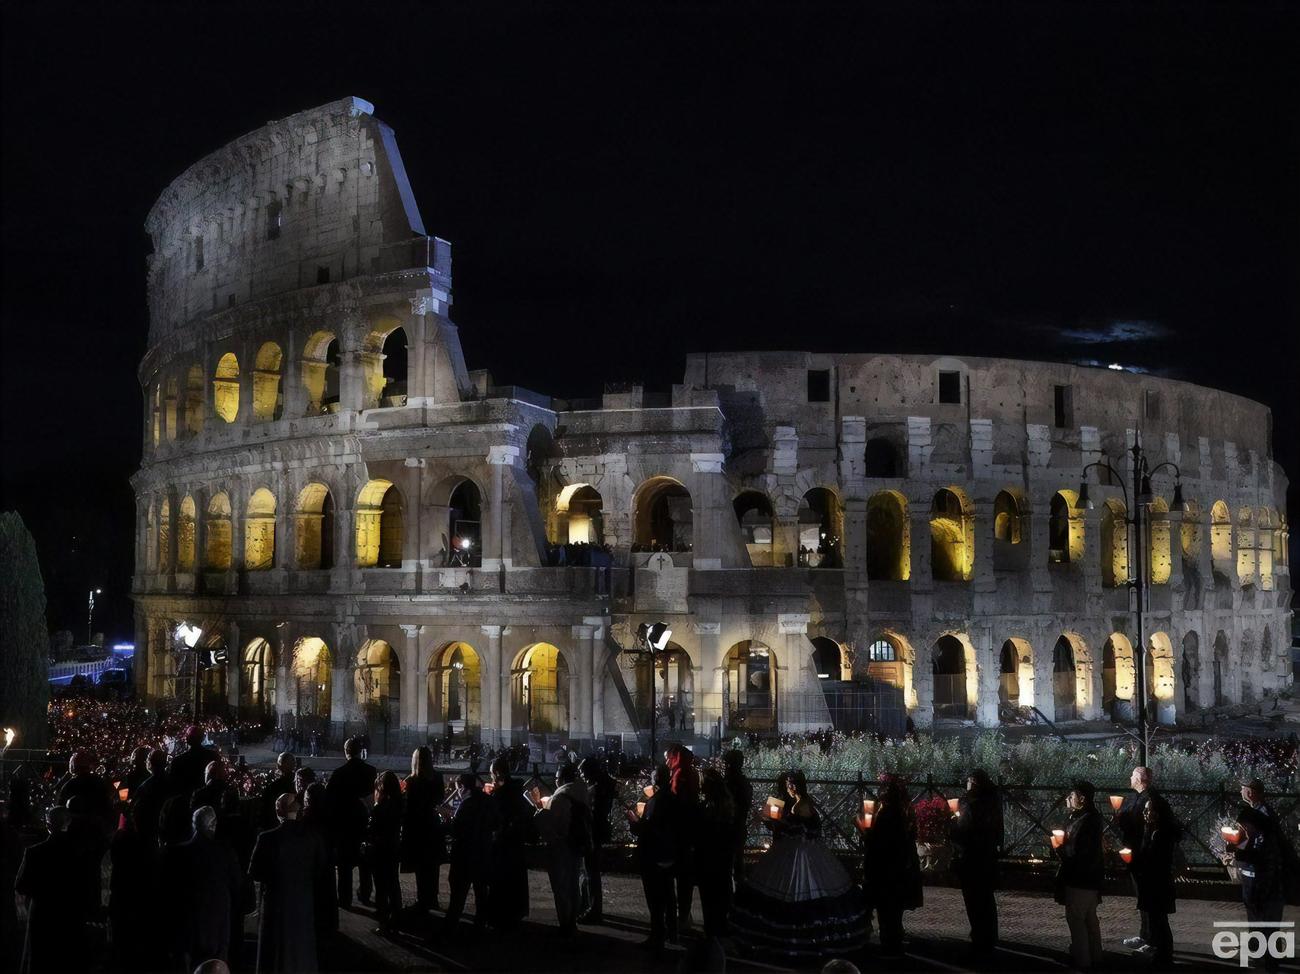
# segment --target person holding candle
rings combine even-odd
[[[456,778],[456,785],[459,801],[450,825],[451,847],[449,876],[450,890],[449,904],[445,917],[445,930],[452,935],[456,934],[469,890],[473,888],[476,902],[474,927],[477,932],[485,928],[488,916],[488,872],[495,835],[500,826],[496,808],[483,792],[478,775],[465,771]]]
[[[731,837],[734,816],[730,794],[722,776],[716,769],[708,768],[701,775],[701,805],[697,818],[697,832],[694,845],[696,850],[696,873],[704,919],[704,934],[706,938],[717,938],[727,935],[727,917],[730,906],[732,858]]]
[[[437,809],[445,797],[446,787],[443,775],[435,768],[431,749],[425,745],[414,749],[411,755],[410,773],[402,782],[404,797],[401,842],[401,867],[404,872],[414,872],[416,884],[416,900],[409,912],[416,917],[427,914],[430,909],[438,909],[439,866],[447,860],[445,829]]]
[[[694,753],[679,743],[673,742],[666,747],[664,757],[671,774],[671,792],[677,803],[677,815],[679,822],[678,842],[681,854],[677,858],[674,880],[676,888],[678,929],[684,933],[690,929],[693,892],[696,881],[694,873],[694,859],[692,847],[698,828],[697,818],[699,810],[700,776],[694,765]]]
[[[732,877],[734,885],[739,885],[744,876],[744,852],[747,841],[749,825],[752,814],[754,791],[752,784],[743,772],[744,752],[732,748],[723,755],[725,783],[730,794],[733,812],[731,845],[732,851]]]
[[[997,787],[982,768],[975,768],[968,774],[966,795],[959,799],[957,813],[950,825],[949,836],[954,849],[952,867],[959,879],[970,928],[972,948],[977,957],[986,958],[994,953],[998,938],[998,921],[996,897],[999,861],[1004,835],[1002,800]]]
[[[1241,793],[1243,803],[1238,812],[1238,824],[1243,834],[1231,854],[1239,869],[1242,887],[1242,898],[1248,920],[1254,923],[1276,923],[1281,920],[1286,900],[1286,861],[1291,850],[1279,826],[1276,814],[1265,798],[1265,789],[1262,780],[1256,778],[1243,783]],[[1276,957],[1265,956],[1265,970],[1278,970],[1279,962]],[[1270,930],[1263,928],[1266,937]]]
[[[1145,825],[1141,846],[1131,849],[1131,871],[1137,887],[1137,907],[1143,914],[1143,924],[1149,935],[1149,943],[1139,952],[1150,955],[1153,969],[1161,970],[1171,968],[1173,961],[1173,938],[1168,916],[1175,911],[1174,857],[1177,844],[1181,840],[1183,830],[1163,796],[1152,795],[1145,804],[1143,813]]]
[[[602,847],[611,841],[612,833],[610,820],[616,791],[614,779],[606,771],[602,761],[595,757],[586,757],[578,764],[578,773],[588,788],[592,815],[593,841],[585,859],[583,899],[588,907],[579,917],[579,923],[601,924],[603,917],[603,894],[600,858]]]
[[[792,960],[810,960],[825,954],[843,954],[860,948],[864,941],[864,904],[861,892],[835,856],[820,842],[821,818],[803,772],[797,770],[786,773],[786,805],[780,819],[770,823],[774,837],[772,845],[735,893],[732,923],[742,946],[752,952],[777,955]]]
[[[1070,950],[1073,966],[1080,971],[1088,971],[1102,961],[1102,942],[1097,914],[1104,878],[1104,864],[1102,846],[1102,820],[1094,805],[1095,786],[1081,779],[1073,784],[1066,800],[1069,816],[1064,839],[1054,851],[1060,863],[1056,879],[1056,901],[1065,906],[1067,923],[1071,937]]]
[[[1146,804],[1155,793],[1152,784],[1153,776],[1150,767],[1138,766],[1132,770],[1130,781],[1132,794],[1125,796],[1112,818],[1112,826],[1119,831],[1124,846],[1136,850],[1141,846],[1145,825],[1144,814]],[[1123,939],[1123,946],[1139,952],[1150,942],[1147,919],[1143,914],[1139,934]],[[1137,893],[1137,881],[1130,867],[1130,880]]]
[[[675,944],[678,940],[676,921],[676,900],[673,887],[673,873],[676,865],[678,828],[674,818],[675,804],[671,791],[671,777],[667,767],[661,765],[655,769],[653,794],[644,802],[644,809],[640,815],[629,809],[625,812],[630,830],[637,841],[637,859],[650,920],[650,933],[642,945],[656,952],[663,950],[665,940]]]
[[[920,863],[916,848],[916,820],[904,781],[895,774],[882,774],[870,829],[861,831],[864,860],[864,880],[868,911],[874,910],[879,926],[881,953],[887,957],[901,957],[904,937],[903,912],[921,908],[923,901]]]
[[[525,797],[520,781],[510,774],[510,758],[502,752],[490,764],[493,788],[489,798],[500,824],[494,838],[488,887],[488,922],[496,930],[514,929],[529,913],[529,893],[525,846],[533,835],[533,807]]]
[[[566,762],[559,765],[556,774],[556,790],[548,800],[537,799],[535,818],[538,833],[546,843],[549,851],[548,872],[556,907],[557,919],[561,936],[569,939],[576,935],[580,876],[585,856],[591,845],[591,816],[587,786],[578,777],[574,763]]]

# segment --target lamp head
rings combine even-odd
[[[1080,484],[1078,492],[1078,496],[1076,504],[1076,509],[1089,510],[1093,509],[1093,505],[1089,497],[1089,490],[1087,481],[1083,480]]]
[[[1153,493],[1151,480],[1149,474],[1144,473],[1141,477],[1137,499],[1138,503],[1150,503],[1153,498]]]
[[[643,623],[638,628],[638,635],[652,651],[659,652],[666,648],[671,638],[671,631],[665,623]]]
[[[1187,506],[1183,495],[1182,486],[1180,481],[1176,481],[1173,496],[1173,505],[1175,509],[1181,510],[1185,511]]]

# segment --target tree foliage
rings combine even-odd
[[[1,512],[0,517],[0,726],[16,728],[20,735],[14,747],[42,747],[47,739],[47,710],[49,698],[48,671],[49,640],[46,619],[46,598],[34,541],[17,512]]]

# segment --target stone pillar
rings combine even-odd
[[[293,671],[292,664],[293,640],[287,626],[280,628],[277,632],[275,651],[276,677],[276,691],[275,710],[278,725],[290,711],[296,707],[296,702],[291,695],[290,684]]]
[[[571,627],[571,634],[577,659],[577,692],[571,708],[573,716],[571,729],[573,738],[580,741],[588,741],[592,738],[593,715],[593,682],[594,648],[593,641],[594,627],[587,625],[576,625]]]
[[[247,520],[248,492],[241,478],[232,478],[229,497],[232,505],[231,518],[231,559],[230,572],[233,577],[237,577],[244,570],[246,524]],[[233,583],[227,591],[233,593],[235,589]]]
[[[276,512],[274,532],[274,556],[272,568],[276,571],[282,587],[285,570],[296,567],[294,561],[296,529],[296,523],[294,515],[295,498],[289,476],[282,462],[275,466],[273,488],[276,498]]]
[[[509,567],[511,560],[508,534],[509,530],[506,506],[504,502],[506,467],[513,466],[519,461],[520,448],[510,445],[499,445],[490,447],[487,458],[491,474],[486,522],[482,527],[482,570],[487,571],[498,571]]]
[[[233,425],[248,426],[253,423],[253,404],[254,370],[256,350],[248,344],[232,349],[238,357],[239,371],[239,380],[238,411]]]
[[[977,688],[975,720],[980,727],[996,727],[998,723],[998,694],[1000,667],[997,653],[1001,645],[994,646],[992,629],[984,627],[970,629],[969,636],[975,655]]]
[[[913,496],[908,498],[908,513],[910,521],[911,562],[910,587],[913,593],[933,590],[933,583],[931,563],[931,537],[930,522],[931,498]],[[977,544],[977,554],[981,547],[988,548],[988,543],[982,546]]]
[[[695,733],[699,736],[711,736],[721,718],[723,733],[727,731],[726,724],[726,663],[720,643],[721,626],[719,622],[694,622],[693,626],[698,646],[698,679],[695,686]]]
[[[583,625],[592,627],[592,676],[591,723],[593,740],[599,741],[605,732],[604,713],[604,698],[606,663],[609,650],[605,643],[605,637],[608,620],[603,616],[588,616],[583,618]]]
[[[496,697],[496,708],[491,718],[485,713],[484,741],[493,740],[502,745],[508,745],[511,741],[512,708],[511,703],[511,679],[509,665],[505,658],[501,639],[506,629],[499,625],[483,625],[479,630],[487,637],[488,643],[487,653],[481,670],[482,680],[481,698],[485,701],[491,696]],[[489,673],[493,674],[494,679],[489,679]],[[494,724],[489,724],[489,719],[494,720]],[[485,711],[489,709],[485,703]]]
[[[364,408],[366,394],[361,350],[350,343],[353,339],[340,334],[339,401],[341,412],[358,411]]]
[[[306,387],[303,381],[303,364],[298,332],[290,332],[284,349],[281,381],[284,405],[282,419],[298,419],[307,415],[308,399]]]
[[[778,615],[778,630],[782,638],[778,655],[778,721],[780,730],[794,732],[819,729],[829,722],[819,719],[826,712],[824,701],[820,697],[820,688],[815,684],[810,661],[812,647],[807,637],[809,614],[783,613]]]
[[[227,625],[227,658],[226,662],[227,704],[230,714],[238,717],[241,692],[242,662],[242,651],[239,624],[233,621]]]
[[[690,458],[694,475],[692,493],[693,567],[698,570],[722,569],[723,531],[722,465],[725,458],[722,453],[691,453]],[[728,508],[727,514],[734,516]]]
[[[419,677],[421,669],[419,664],[421,655],[419,638],[423,627],[416,625],[401,625],[405,644],[400,655],[401,661],[400,724],[401,730],[422,730],[423,726],[419,720]]]
[[[436,323],[430,316],[433,309],[431,297],[426,293],[409,298],[411,315],[406,324],[408,339],[408,355],[407,406],[422,406],[432,404],[434,400],[434,357],[435,345],[433,339],[437,332]]]

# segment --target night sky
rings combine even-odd
[[[351,94],[367,99],[395,130],[428,230],[454,242],[455,308],[469,367],[490,367],[496,379],[559,395],[598,395],[604,382],[637,378],[663,390],[680,376],[685,351],[739,348],[938,352],[1123,363],[1249,395],[1274,409],[1276,457],[1300,481],[1297,313],[1300,258],[1300,25],[1294,4],[789,4],[413,5],[395,4],[75,4],[6,2],[3,6],[3,502],[23,514],[38,540],[53,626],[84,634],[86,588],[105,587],[95,628],[129,639],[133,504],[128,478],[140,461],[143,405],[136,370],[146,338],[144,215],[165,186],[193,161],[264,122]]]

